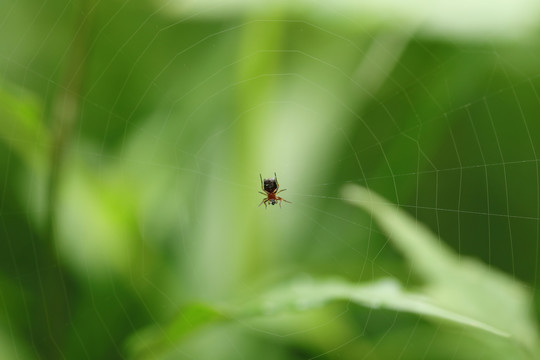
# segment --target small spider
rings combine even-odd
[[[258,192],[266,196],[261,202],[258,206],[264,204],[266,209],[268,201],[271,205],[275,205],[279,200],[279,204],[281,208],[281,202],[284,201],[290,203],[292,203],[276,195],[279,193],[287,189],[283,189],[278,191],[279,187],[279,183],[278,182],[276,173],[274,173],[275,177],[273,178],[264,179],[264,184],[263,181],[262,176],[260,173],[261,187],[264,192]]]

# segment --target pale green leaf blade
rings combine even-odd
[[[279,313],[290,311],[294,312],[318,308],[334,301],[347,301],[373,309],[385,309],[416,314],[428,317],[435,320],[448,322],[475,328],[489,332],[502,337],[510,336],[504,329],[499,329],[477,320],[438,306],[431,301],[428,297],[420,294],[408,292],[403,289],[400,283],[392,279],[383,279],[372,283],[354,284],[339,280],[297,282],[287,286],[276,289],[266,295],[242,315],[259,316],[269,316]]]
[[[525,346],[529,351],[534,352],[538,349],[536,325],[533,320],[531,296],[523,285],[514,280],[506,274],[491,268],[476,260],[465,258],[456,254],[425,227],[395,205],[390,203],[378,195],[362,187],[350,185],[343,189],[344,196],[353,204],[369,212],[388,235],[390,240],[405,256],[412,265],[413,269],[426,281],[425,291],[438,306],[474,319],[490,326],[508,333],[519,343]]]
[[[332,302],[343,301],[374,309],[384,309],[415,314],[437,321],[465,327],[487,332],[500,337],[506,338],[511,335],[503,329],[499,329],[478,320],[444,308],[435,304],[426,296],[420,294],[408,292],[396,281],[392,279],[383,279],[376,282],[363,284],[355,284],[341,280],[311,281],[298,281],[275,288],[249,304],[230,311],[219,310],[207,305],[196,304],[185,307],[171,323],[163,327],[153,327],[139,333],[132,337],[128,346],[135,359],[147,359],[174,348],[188,335],[204,326],[230,320],[247,320],[255,318],[273,317],[289,313],[295,313],[322,308]]]
[[[356,26],[363,28],[374,25],[383,27],[410,26],[418,29],[420,35],[424,34],[430,37],[465,39],[504,39],[521,37],[534,31],[540,15],[540,3],[533,0],[501,0],[497,1],[477,0],[473,2],[465,0],[444,0],[440,1],[418,0],[403,1],[399,0],[365,0],[361,1],[345,0],[337,0],[330,3],[311,0],[296,2],[280,0],[258,2],[243,0],[218,1],[214,0],[198,0],[178,1],[166,2],[165,9],[169,12],[174,12],[184,15],[190,13],[199,16],[238,16],[245,13],[266,14],[278,11],[294,13],[301,13],[304,17],[323,18],[327,21],[342,22],[345,14],[349,20],[355,20]]]

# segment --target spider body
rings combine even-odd
[[[271,178],[267,179],[264,179],[263,190],[268,193],[274,193],[278,188],[278,186],[276,178]]]
[[[274,173],[275,177],[262,180],[262,175],[260,175],[261,187],[264,192],[258,192],[266,196],[259,205],[265,204],[265,208],[267,208],[267,202],[274,206],[279,200],[279,204],[281,208],[281,202],[284,201],[290,203],[290,202],[276,195],[279,193],[286,190],[286,189],[279,190],[279,185],[276,173]]]

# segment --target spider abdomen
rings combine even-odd
[[[277,189],[277,184],[275,179],[273,178],[269,178],[271,179],[264,179],[264,190],[267,192],[271,193],[276,191]]]

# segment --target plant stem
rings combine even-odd
[[[45,245],[47,262],[51,262],[53,266],[41,276],[42,307],[44,320],[43,325],[38,331],[46,330],[50,337],[41,344],[44,358],[53,359],[66,358],[62,352],[63,344],[68,333],[70,320],[70,307],[73,303],[74,285],[71,275],[64,267],[57,248],[57,238],[56,227],[58,215],[58,203],[65,156],[79,112],[87,47],[90,27],[90,1],[82,0],[75,9],[80,14],[76,18],[76,31],[68,53],[65,76],[57,96],[53,103],[50,116],[52,120],[52,143],[50,153],[50,165],[47,194],[45,237],[47,241]]]

